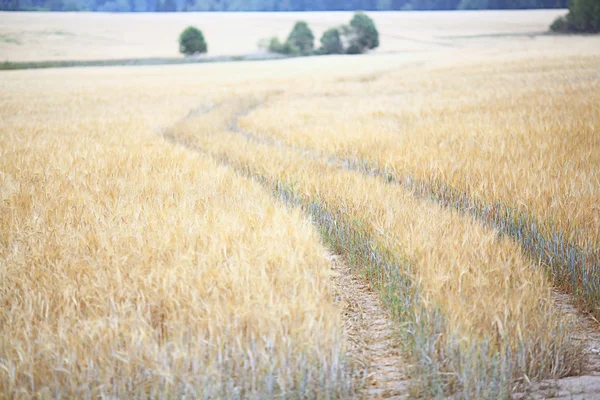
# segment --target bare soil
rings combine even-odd
[[[332,263],[334,270],[333,282],[336,299],[342,311],[346,330],[350,345],[350,355],[356,362],[364,367],[366,376],[363,397],[367,399],[404,399],[408,397],[409,380],[399,347],[400,341],[394,329],[394,323],[390,319],[377,294],[370,289],[368,284],[356,277],[338,256],[332,256]]]
[[[600,399],[600,323],[592,317],[581,312],[574,306],[572,297],[564,293],[554,292],[556,306],[565,314],[573,318],[575,333],[574,338],[581,342],[583,350],[582,357],[587,357],[587,365],[583,375],[568,377],[555,380],[547,380],[535,383],[529,392],[519,397],[523,399],[538,399],[581,400]]]

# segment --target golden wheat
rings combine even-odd
[[[577,346],[571,341],[569,330],[554,308],[549,284],[542,271],[527,259],[515,244],[506,238],[499,239],[495,231],[483,228],[479,223],[460,213],[446,210],[431,202],[417,200],[407,190],[390,185],[375,177],[366,177],[359,173],[342,170],[310,154],[304,154],[273,144],[262,144],[236,133],[227,132],[227,122],[235,113],[230,110],[228,115],[221,113],[223,133],[210,135],[199,129],[205,117],[187,119],[170,130],[169,135],[190,148],[210,153],[269,182],[287,186],[310,203],[320,204],[326,211],[351,220],[364,235],[373,237],[399,258],[408,260],[405,270],[386,273],[406,276],[417,287],[415,297],[395,305],[402,313],[411,314],[408,330],[418,344],[414,350],[413,362],[431,364],[440,371],[441,392],[462,391],[465,396],[496,396],[509,391],[512,380],[558,376],[578,371],[581,365],[576,356]],[[345,251],[352,253],[358,251],[346,245]],[[383,279],[381,286],[391,284]],[[424,367],[418,373],[427,374]]]
[[[598,236],[597,57],[549,58],[498,64],[499,54],[470,49],[459,63],[437,51],[430,54],[329,57],[237,64],[169,67],[54,70],[3,73],[0,83],[0,304],[0,391],[14,397],[151,396],[271,397],[275,396],[340,397],[356,394],[357,373],[346,355],[342,321],[330,294],[328,253],[315,232],[317,226],[328,249],[339,253],[379,291],[394,316],[414,372],[413,395],[506,398],[520,385],[532,380],[578,373],[583,363],[568,322],[553,305],[552,281],[520,241],[470,212],[478,203],[507,205],[534,216],[551,231],[558,226],[581,248],[595,248]],[[514,57],[518,60],[533,46],[527,43]],[[540,54],[555,55],[564,49],[539,49]],[[456,208],[448,205],[461,196],[467,199]],[[312,225],[299,211],[312,215]]]
[[[489,210],[504,208],[510,211],[492,211],[509,225],[506,230],[548,263],[561,263],[552,269],[560,285],[581,295],[589,311],[600,315],[598,306],[600,283],[597,278],[600,243],[600,144],[598,130],[600,123],[600,82],[597,78],[600,58],[593,56],[561,59],[545,59],[498,64],[485,63],[470,67],[392,72],[366,84],[332,85],[328,96],[313,95],[298,88],[292,93],[274,99],[242,120],[242,128],[288,143],[355,160],[362,160],[391,174],[401,181],[411,180],[443,188],[435,196],[446,197],[446,192],[452,192],[450,201],[463,203],[464,195],[469,198],[463,209],[479,208],[479,214],[486,219]]]
[[[184,109],[180,102],[197,95],[182,78],[180,85],[165,79],[158,84],[153,73],[114,85],[109,74],[87,72],[67,84],[54,79],[55,74],[36,74],[37,85],[30,85],[31,74],[13,74],[9,90],[2,92],[2,120],[0,127],[0,352],[0,397],[17,397],[190,396],[263,398],[291,393],[303,396],[343,396],[353,391],[353,374],[345,355],[342,325],[330,294],[328,256],[313,228],[298,211],[291,212],[273,200],[257,184],[240,177],[206,157],[173,148],[151,129],[148,120],[167,122],[176,120]]]
[[[242,127],[258,133],[266,133],[296,144],[313,147],[345,157],[356,156],[426,180],[441,180],[487,201],[499,200],[533,212],[543,220],[551,219],[567,232],[579,232],[582,246],[585,239],[600,247],[599,181],[600,155],[597,128],[600,124],[600,84],[597,78],[600,58],[589,59],[557,60],[552,63],[522,63],[517,66],[499,65],[469,69],[428,71],[406,78],[404,73],[389,74],[369,86],[343,89],[338,91],[343,98],[311,96],[299,99],[285,97],[257,110],[242,121]]]

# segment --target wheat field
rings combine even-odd
[[[329,285],[329,255],[306,218],[276,202],[259,185],[241,177],[207,157],[172,148],[155,131],[161,124],[177,119],[186,104],[211,97],[201,81],[191,88],[183,75],[174,91],[173,81],[153,85],[159,75],[151,73],[134,82],[115,84],[115,74],[99,72],[91,85],[86,71],[65,85],[62,72],[38,75],[38,85],[31,87],[28,73],[2,82],[1,169],[0,267],[1,289],[0,392],[11,397],[69,397],[186,395],[196,397],[261,397],[269,393],[328,394],[332,397],[354,392],[352,370],[345,355],[339,312],[334,306]],[[222,94],[213,93],[216,102]]]
[[[408,387],[402,395],[414,398],[511,398],[532,392],[538,382],[588,374],[595,363],[579,328],[585,312],[599,316],[600,127],[600,43],[598,37],[513,37],[506,13],[490,13],[478,22],[463,14],[474,26],[458,26],[458,13],[443,22],[475,35],[500,35],[496,37],[447,39],[452,46],[424,44],[419,50],[376,54],[201,65],[57,69],[0,72],[0,398],[368,398],[379,377],[357,349],[351,326],[353,316],[340,303],[334,268],[340,259],[353,277],[379,296],[399,349],[393,361],[407,371]],[[15,14],[14,18],[39,18],[48,26],[72,15]],[[565,313],[556,291],[571,299],[581,313]],[[440,29],[441,15],[432,12],[423,36]],[[513,13],[523,17],[522,33],[532,29],[527,12]],[[506,25],[475,28],[494,16]],[[57,49],[46,43],[35,57],[44,58]],[[375,20],[388,30],[384,18],[411,18],[380,15]],[[98,57],[119,57],[98,46]],[[541,20],[555,11],[534,14]]]
[[[599,56],[514,62],[500,62],[487,66],[435,69],[421,75],[415,70],[392,72],[363,88],[358,87],[345,91],[342,98],[305,93],[300,96],[296,93],[280,97],[242,119],[241,127],[291,144],[334,154],[340,158],[364,161],[403,181],[416,181],[428,185],[441,196],[457,199],[463,208],[478,207],[482,217],[491,218],[498,214],[514,227],[520,240],[528,240],[539,234],[538,252],[552,251],[551,247],[582,249],[584,253],[556,251],[555,258],[564,258],[571,275],[557,271],[566,286],[575,285],[591,312],[600,317],[598,267],[600,252],[600,154],[599,150],[600,103]]]

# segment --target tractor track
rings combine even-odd
[[[397,328],[377,294],[372,291],[368,283],[358,278],[342,260],[340,255],[331,255],[333,274],[332,278],[334,295],[342,313],[347,336],[350,347],[350,355],[364,371],[364,387],[361,396],[367,399],[404,399],[409,397],[410,380],[409,369],[402,356]],[[587,358],[585,368],[578,376],[535,382],[523,393],[514,393],[514,399],[600,399],[600,323],[590,315],[583,312],[576,306],[573,296],[555,290],[553,294],[554,301],[561,314],[573,321],[574,339],[581,343],[583,357]],[[244,130],[239,125],[239,120],[263,104],[258,102],[234,115],[228,127],[230,131],[251,141],[276,148],[284,148],[292,150],[308,158],[326,161],[328,164],[369,175],[379,175],[379,171],[368,169],[349,160],[342,160],[334,156],[323,154],[315,150],[293,145]],[[210,156],[214,156],[200,147],[179,138],[174,132],[168,130],[156,132],[167,141]],[[206,108],[197,108],[181,120],[198,117],[219,106],[212,105]],[[400,184],[393,181],[389,184]],[[227,162],[219,158],[220,162]]]

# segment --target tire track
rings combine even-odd
[[[362,397],[366,399],[383,399],[396,400],[408,398],[410,383],[406,365],[402,356],[397,324],[392,319],[379,297],[364,280],[358,278],[342,260],[341,255],[331,255],[333,294],[341,311],[346,335],[349,345],[349,357],[364,371],[359,379],[363,384]],[[215,158],[218,162],[231,167],[243,175],[247,174],[224,160],[181,138],[171,129],[163,129],[155,133],[172,144],[182,146],[189,150]],[[255,135],[242,131],[238,126],[238,120],[259,106],[259,102],[235,114],[229,126],[230,130],[245,137],[249,140],[260,141]],[[221,106],[212,104],[194,109],[179,122],[201,116]],[[293,199],[283,199],[286,205],[291,207],[298,206]],[[274,141],[262,142],[276,148],[280,145]],[[304,152],[305,157],[311,157],[310,152]]]
[[[364,364],[366,372],[363,396],[367,399],[408,399],[408,392],[410,383],[401,353],[399,342],[393,322],[384,308],[378,295],[371,290],[368,284],[357,278],[343,262],[339,256],[331,256],[331,262],[333,269],[334,294],[342,311],[348,339],[351,346],[350,356],[358,362]]]
[[[399,349],[399,340],[394,333],[394,322],[390,319],[389,314],[383,307],[378,295],[372,292],[367,284],[357,278],[337,256],[332,256],[334,291],[343,313],[353,358],[365,368],[365,385],[363,393],[365,398],[384,399],[403,399],[409,396],[410,380]],[[586,358],[586,370],[577,376],[538,382],[534,382],[526,392],[515,394],[515,398],[525,399],[558,398],[600,399],[600,330],[597,321],[577,308],[571,295],[555,292],[554,299],[557,306],[565,317],[570,317],[574,322],[576,338],[581,341],[584,351],[581,356]],[[228,127],[231,132],[242,136],[251,141],[272,147],[292,150],[307,158],[326,162],[330,165],[385,179],[390,184],[406,186],[403,182],[386,178],[380,170],[372,168],[367,164],[352,160],[345,160],[310,149],[297,146],[240,129],[239,120],[260,106],[263,102],[257,102],[233,115]],[[175,132],[160,132],[164,138],[172,143],[182,145],[191,150],[215,157],[201,148],[178,137]],[[436,200],[425,194],[416,192],[407,187],[417,198]],[[198,113],[191,113],[187,118],[199,117]],[[446,207],[455,208],[453,204],[442,204]],[[226,160],[216,157],[219,161],[226,164]]]
[[[600,323],[591,315],[581,310],[577,305],[576,299],[570,294],[554,290],[553,297],[557,308],[565,318],[569,318],[573,321],[575,338],[581,343],[583,351],[582,357],[586,359],[584,370],[576,376],[568,377],[555,380],[546,380],[532,384],[528,391],[516,396],[521,398],[534,399],[554,398],[561,399],[600,399]],[[488,217],[477,214],[477,210],[472,205],[466,208],[447,200],[433,192],[431,188],[427,190],[427,184],[408,177],[405,182],[401,180],[390,176],[387,171],[371,167],[368,163],[357,160],[341,159],[333,155],[321,153],[312,149],[294,145],[275,139],[261,136],[255,133],[243,130],[239,125],[239,120],[261,105],[257,104],[245,112],[238,115],[235,121],[231,122],[231,130],[236,133],[258,143],[279,148],[284,148],[292,150],[305,157],[326,162],[330,165],[382,178],[390,184],[402,186],[413,193],[417,198],[433,200],[447,208],[453,208],[459,211],[472,215],[484,224],[497,230],[502,234],[506,234],[514,240],[515,238],[504,230],[500,223],[483,219]],[[452,190],[452,188],[443,187],[443,189]]]

